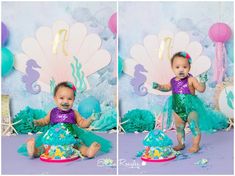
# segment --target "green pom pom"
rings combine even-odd
[[[148,110],[134,109],[135,110],[128,111],[124,116],[121,121],[121,122],[125,122],[122,125],[122,126],[126,132],[133,132],[137,131],[139,132],[148,131],[152,131],[150,130],[154,129],[155,123],[155,118],[153,114],[149,111]]]
[[[21,122],[14,125],[13,125],[16,130],[19,134],[28,134],[29,132],[34,133],[40,132],[44,132],[49,129],[50,125],[44,126],[34,126],[33,120],[37,120],[46,116],[46,112],[42,110],[38,109],[33,109],[27,106],[26,108],[22,110],[17,114],[13,120],[13,123],[19,121]]]
[[[96,130],[99,131],[105,131],[110,130],[116,127],[117,120],[116,118],[117,114],[115,109],[111,107],[105,109],[107,110],[102,114],[100,114],[100,117],[91,124],[91,127]]]

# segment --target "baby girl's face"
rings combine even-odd
[[[172,64],[172,69],[178,79],[182,79],[186,77],[188,74],[190,69],[190,65],[188,61],[189,60],[183,57],[175,57]]]
[[[55,102],[58,108],[64,111],[66,111],[72,108],[73,107],[74,99],[74,93],[72,89],[65,87],[60,87],[57,91],[55,96],[54,97]]]

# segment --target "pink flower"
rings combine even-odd
[[[72,87],[73,91],[76,91],[76,87],[73,85]]]

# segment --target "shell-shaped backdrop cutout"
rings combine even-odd
[[[202,54],[203,50],[202,46],[199,42],[195,41],[190,41],[189,35],[185,32],[179,32],[174,35],[172,32],[167,31],[163,31],[156,35],[147,35],[144,39],[143,44],[135,44],[130,50],[130,58],[124,59],[124,73],[134,77],[135,67],[137,64],[141,64],[147,72],[142,73],[147,79],[143,86],[147,88],[149,93],[152,93],[158,95],[169,95],[171,92],[161,92],[152,88],[152,82],[156,82],[160,84],[165,84],[170,83],[170,79],[175,76],[171,68],[170,60],[174,53],[181,51],[185,51],[188,52],[192,59],[191,69],[190,72],[193,76],[197,76],[209,70],[211,66],[210,58]]]
[[[57,83],[64,81],[69,81],[74,82],[77,87],[81,87],[82,81],[85,85],[82,87],[89,88],[89,84],[87,80],[87,77],[92,74],[103,68],[109,64],[111,60],[111,54],[106,50],[101,48],[102,41],[99,35],[92,33],[88,33],[87,27],[82,23],[75,23],[71,25],[68,24],[64,21],[56,21],[51,27],[43,26],[38,29],[35,34],[35,37],[29,37],[24,39],[22,43],[22,53],[17,53],[15,56],[15,68],[19,71],[26,73],[26,64],[28,60],[32,59],[36,61],[41,68],[37,70],[39,72],[40,76],[38,83],[43,91],[50,92],[50,85],[51,81],[55,81]]]
[[[214,96],[215,100],[215,105],[216,109],[220,111],[229,118],[232,119],[234,119],[234,87],[233,78],[228,78],[227,80],[223,82],[216,85],[215,94]]]

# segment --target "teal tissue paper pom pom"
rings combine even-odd
[[[82,117],[86,118],[86,119],[92,115],[92,113],[97,113],[101,112],[100,102],[94,97],[92,96],[90,96],[86,98],[81,101],[78,106],[78,111]]]
[[[98,120],[96,120],[92,123],[90,127],[93,129],[91,130],[100,131],[106,131],[110,130],[114,128],[116,128],[117,124],[117,118],[116,118],[117,116],[116,109],[111,107],[106,107],[102,109],[102,113],[99,113],[99,118],[95,118]]]
[[[20,122],[14,125],[13,125],[16,130],[19,134],[27,134],[30,132],[32,133],[43,132],[47,131],[49,129],[50,125],[44,126],[34,126],[33,120],[37,120],[41,118],[43,118],[48,114],[44,111],[39,109],[34,109],[28,106],[26,108],[22,110],[17,114],[16,113],[14,120],[13,118],[13,123],[20,121]]]
[[[123,122],[122,126],[126,132],[133,132],[137,131],[138,132],[149,131],[153,129],[154,129],[155,123],[155,118],[153,114],[149,111],[148,110],[134,109],[135,110],[128,111],[121,120],[121,122]]]

